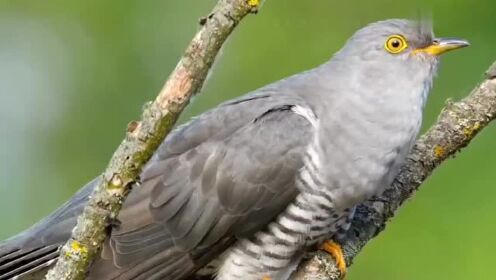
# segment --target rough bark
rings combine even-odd
[[[422,136],[418,139],[405,164],[391,186],[379,197],[365,203],[358,207],[350,229],[344,239],[340,240],[348,267],[352,264],[354,258],[368,242],[384,229],[387,221],[392,218],[399,207],[416,192],[422,183],[437,166],[469,144],[476,134],[490,123],[496,116],[496,61],[486,73],[486,79],[479,85],[465,98],[457,102],[449,101],[441,113],[436,123]],[[312,254],[310,258],[300,264],[294,279],[299,280],[338,280],[341,276],[332,257],[323,251],[319,251]]]
[[[106,236],[108,227],[111,222],[118,214],[123,202],[130,191],[130,187],[137,179],[142,167],[171,130],[179,115],[188,103],[190,97],[199,91],[216,56],[223,43],[239,22],[250,12],[255,12],[259,6],[259,0],[220,0],[208,16],[200,20],[201,28],[192,40],[175,69],[154,101],[146,105],[140,121],[133,121],[128,126],[126,136],[114,154],[102,176],[102,182],[95,190],[83,213],[78,219],[77,226],[73,229],[72,236],[62,248],[56,266],[48,272],[46,279],[83,279],[91,262],[97,255]]]

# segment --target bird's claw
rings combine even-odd
[[[340,272],[340,278],[343,279],[345,278],[347,270],[347,266],[346,262],[344,258],[344,254],[340,245],[334,241],[330,240],[326,240],[323,244],[320,245],[319,249],[324,251],[328,253],[333,257]]]

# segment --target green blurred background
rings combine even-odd
[[[0,240],[13,235],[49,213],[72,195],[78,188],[101,172],[122,138],[127,123],[139,117],[142,105],[155,96],[198,27],[198,18],[208,14],[216,0],[160,0],[132,1],[0,0]],[[472,43],[471,47],[445,56],[426,110],[425,127],[431,125],[447,98],[460,99],[482,79],[485,70],[496,57],[495,18],[496,2],[492,0],[473,1],[467,0],[403,1],[267,0],[258,15],[246,18],[226,44],[201,95],[197,97],[182,117],[183,121],[223,101],[283,77],[312,67],[327,60],[355,30],[372,21],[396,17],[416,18],[420,15],[431,14],[437,35],[464,37]],[[405,205],[383,233],[366,247],[350,270],[349,279],[496,279],[495,234],[496,197],[494,163],[496,156],[494,141],[496,130],[491,126],[475,139],[470,147],[439,168],[413,200]]]

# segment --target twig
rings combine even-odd
[[[396,210],[417,191],[424,180],[430,175],[432,171],[444,161],[452,156],[462,148],[468,145],[478,132],[489,124],[496,116],[496,61],[486,73],[486,79],[471,92],[469,96],[458,102],[449,102],[441,113],[437,122],[416,143],[407,160],[406,164],[401,170],[391,187],[389,187],[381,197],[369,201],[358,207],[350,229],[344,239],[339,241],[343,248],[348,266],[352,264],[353,259],[367,243],[384,229],[387,221],[394,216]],[[340,276],[333,258],[320,250],[312,257],[300,265],[294,279],[298,280],[315,279],[339,280]]]
[[[179,115],[188,103],[190,97],[199,91],[216,56],[223,43],[239,22],[250,12],[256,12],[259,5],[259,0],[220,0],[209,16],[200,20],[201,28],[192,40],[178,64],[156,99],[145,107],[141,120],[137,122],[131,122],[128,126],[127,135],[114,154],[107,168],[103,174],[101,182],[93,193],[91,198],[83,213],[78,219],[77,225],[74,229],[71,237],[63,247],[55,267],[48,272],[46,279],[83,279],[91,262],[97,255],[106,236],[108,225],[118,214],[123,202],[130,191],[130,187],[137,179],[142,167],[147,161],[172,128]]]

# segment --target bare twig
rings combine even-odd
[[[124,200],[129,192],[130,187],[136,180],[142,167],[147,161],[172,128],[180,113],[188,103],[190,97],[199,91],[212,64],[222,44],[244,16],[251,12],[255,12],[259,5],[259,0],[220,0],[210,15],[200,21],[201,27],[189,45],[184,54],[163,88],[154,101],[148,104],[144,110],[141,121],[130,123],[125,138],[116,151],[103,175],[101,182],[93,193],[91,198],[83,213],[80,217],[70,239],[63,247],[55,267],[48,272],[46,279],[83,279],[91,262],[98,253],[106,235],[106,229],[109,224],[118,214]]]
[[[468,145],[478,132],[489,124],[496,116],[496,61],[486,73],[486,79],[471,92],[469,96],[458,102],[449,102],[440,115],[437,122],[417,141],[404,166],[392,185],[385,192],[382,196],[359,206],[351,227],[346,237],[340,241],[343,248],[348,266],[351,265],[353,259],[367,243],[384,229],[387,221],[394,216],[395,211],[409,198],[414,194],[423,182],[437,166],[464,147]],[[340,280],[340,275],[333,258],[319,250],[310,259],[301,264],[294,278],[298,280],[315,279]]]

